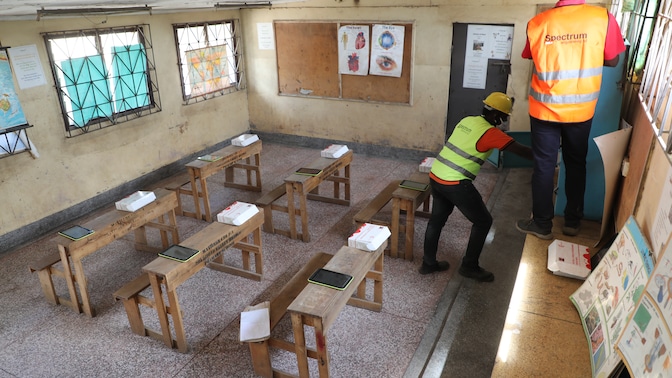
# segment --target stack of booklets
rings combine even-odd
[[[151,191],[137,191],[132,194],[126,197],[119,201],[115,202],[116,209],[124,211],[134,212],[135,211],[154,201],[156,197],[155,193]]]
[[[339,158],[348,152],[348,147],[345,145],[330,144],[328,147],[321,151],[321,157],[330,158]]]
[[[548,246],[548,257],[547,268],[556,275],[584,280],[589,276],[592,270],[591,267],[590,252],[588,247],[573,243],[556,239]]]
[[[427,157],[420,163],[419,168],[419,172],[429,173],[433,164],[435,160],[435,158],[431,157]]]
[[[270,301],[266,301],[253,306],[249,306],[241,313],[240,326],[240,334],[239,338],[240,342],[256,342],[266,340],[270,338]]]
[[[258,208],[253,204],[238,201],[237,200],[217,215],[217,221],[223,223],[229,224],[237,226],[241,225],[251,218],[259,212]]]
[[[231,144],[235,146],[239,146],[242,147],[247,146],[259,140],[259,137],[255,134],[243,134],[237,137],[236,137],[231,140]]]
[[[364,223],[361,227],[352,234],[348,239],[348,246],[371,252],[377,250],[391,235],[389,228],[385,226],[366,223]]]

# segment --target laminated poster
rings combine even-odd
[[[369,52],[370,46],[369,25],[347,25],[340,27],[338,32],[339,40],[338,46],[339,74],[362,75],[367,75],[369,70]]]
[[[629,320],[635,312],[636,305],[644,293],[646,285],[654,269],[654,261],[651,249],[632,215],[619,233],[607,252],[588,278],[570,297],[580,316],[589,347],[592,373],[593,377],[608,377],[620,364],[621,358],[615,347]]]
[[[404,46],[405,27],[393,25],[373,25],[372,29],[371,46],[371,60],[369,74],[376,75],[396,77],[401,77]]]

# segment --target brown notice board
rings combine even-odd
[[[410,82],[412,39],[412,24],[395,24],[405,26],[404,53],[401,78],[371,75],[362,76],[354,75],[340,75],[338,71],[338,27],[346,25],[374,25],[369,23],[305,22],[274,22],[275,30],[279,94],[300,95],[382,102],[410,103]],[[301,89],[313,92],[301,93]]]

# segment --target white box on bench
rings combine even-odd
[[[155,193],[151,191],[137,191],[119,201],[115,202],[115,207],[119,210],[133,212],[152,202],[156,199]]]
[[[259,140],[259,139],[258,135],[254,134],[243,134],[239,136],[231,139],[231,144],[235,146],[239,146],[242,147],[247,146]]]
[[[345,145],[330,144],[328,147],[321,151],[321,157],[330,158],[339,158],[348,152],[348,147]]]
[[[217,214],[217,221],[223,223],[229,224],[237,226],[241,225],[252,217],[259,212],[258,208],[253,204],[237,201],[236,201],[223,210]]]
[[[348,246],[367,251],[376,251],[391,235],[389,228],[385,226],[365,223],[348,238]]]
[[[432,165],[435,160],[435,158],[431,157],[427,157],[420,163],[419,168],[419,172],[429,173],[431,169]]]

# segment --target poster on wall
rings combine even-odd
[[[466,46],[465,53],[465,64],[463,80],[463,88],[485,89],[486,85],[488,62],[489,59],[505,60],[510,60],[511,56],[512,46],[513,26],[489,25],[468,25]]]
[[[373,25],[372,29],[371,46],[371,60],[369,74],[376,75],[396,77],[401,77],[404,46],[404,41],[405,27],[392,25]]]
[[[339,40],[338,46],[339,74],[362,75],[367,75],[369,70],[369,51],[370,47],[369,30],[369,25],[348,25],[340,27],[338,32]]]
[[[0,130],[3,129],[26,124],[27,122],[17,95],[15,90],[12,72],[9,62],[8,56],[6,50],[0,50]]]
[[[191,95],[199,95],[209,93],[228,87],[230,84],[227,72],[227,68],[226,45],[208,47],[187,51],[185,53],[188,64],[189,79],[191,84]]]
[[[652,227],[651,236],[654,251],[657,257],[672,232],[672,168],[668,168],[668,170],[664,180],[662,191],[658,203],[658,210]]]
[[[25,46],[14,47],[9,49],[9,56],[11,59],[11,63],[16,75],[18,84],[20,89],[25,89],[43,85],[46,85],[46,80],[39,57],[36,45],[27,45]]]

